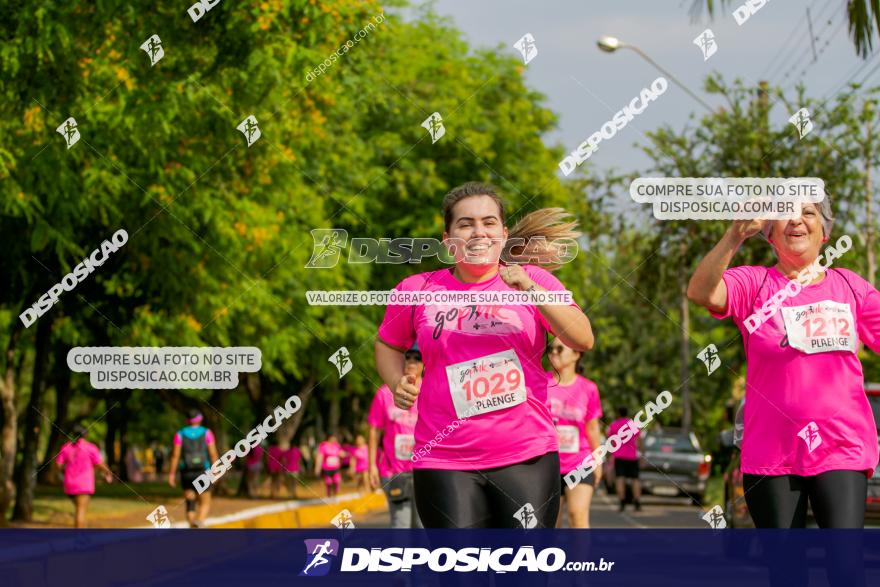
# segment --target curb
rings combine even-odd
[[[327,499],[298,500],[252,508],[224,516],[210,517],[206,520],[206,527],[211,528],[236,529],[281,529],[331,526],[330,520],[343,509],[348,509],[353,515],[385,510],[387,506],[384,494],[378,491],[362,496],[354,493],[342,495]],[[176,523],[173,527],[187,528],[187,523]]]

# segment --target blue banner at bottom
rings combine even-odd
[[[407,530],[335,529],[317,530],[0,530],[0,586],[149,586],[358,585],[418,585],[450,587],[457,585],[587,585],[708,586],[857,586],[880,585],[880,531],[868,530]]]

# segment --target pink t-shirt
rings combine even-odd
[[[415,453],[419,455],[413,467],[453,470],[472,470],[510,465],[557,450],[556,433],[547,404],[547,380],[541,362],[549,326],[537,307],[525,305],[504,305],[500,300],[498,305],[482,306],[449,303],[414,306],[388,305],[378,336],[393,347],[405,349],[417,341],[426,366],[419,398],[422,407],[415,430]],[[478,283],[464,283],[455,278],[451,268],[407,277],[395,287],[399,291],[514,291],[498,275]],[[534,265],[521,265],[529,277],[546,290],[565,290],[564,286],[548,271]],[[430,443],[431,451],[423,451]]]
[[[96,445],[80,438],[75,444],[68,442],[63,445],[55,463],[64,467],[64,492],[69,495],[88,494],[95,494],[94,466],[102,462],[100,451]]]
[[[409,471],[413,469],[412,453],[416,423],[418,419],[418,405],[421,400],[417,397],[413,407],[408,410],[402,410],[394,405],[392,392],[386,385],[382,385],[377,391],[371,404],[367,424],[382,431],[382,439],[381,446],[387,460],[387,464],[393,474]]]
[[[355,460],[355,472],[358,473],[368,470],[368,462],[369,450],[368,445],[365,444],[359,447],[355,447],[353,453]]]
[[[288,450],[283,453],[283,459],[284,471],[292,473],[298,473],[300,469],[300,464],[301,452],[299,448],[295,446],[291,446]]]
[[[348,467],[350,463],[351,458],[355,448],[354,445],[347,444],[342,446],[342,450],[347,454],[341,457],[341,462],[343,467]]]
[[[213,444],[215,443],[215,438],[212,431],[208,429],[205,434],[205,439],[206,445]],[[182,445],[182,439],[179,431],[175,433],[173,441],[173,445]]]
[[[283,469],[285,458],[285,451],[280,447],[276,445],[271,445],[267,451],[267,471],[270,473],[277,473]]]
[[[380,477],[385,478],[392,476],[392,470],[390,465],[380,444],[377,451],[377,467]]]
[[[318,450],[318,454],[323,456],[321,468],[327,470],[333,470],[341,468],[341,458],[339,454],[342,450],[341,446],[335,442],[324,441],[320,443]]]
[[[635,423],[631,419],[625,418],[619,418],[611,423],[609,427],[609,437],[616,434],[622,428],[629,423],[631,429],[636,431],[627,442],[621,444],[620,448],[612,454],[614,457],[622,460],[638,460],[638,439],[640,435],[640,431]]]
[[[257,465],[261,463],[264,451],[262,447],[258,445],[250,450],[246,458],[246,464],[249,466],[253,466]]]
[[[820,282],[805,286],[796,296],[785,299],[776,314],[750,334],[744,321],[775,293],[787,285],[790,281],[774,267],[742,266],[729,269],[722,275],[728,291],[728,306],[723,313],[712,315],[717,318],[731,317],[743,335],[747,367],[741,471],[748,474],[813,476],[830,470],[865,470],[871,474],[878,462],[877,429],[865,391],[862,366],[853,350],[834,350],[835,345],[856,348],[859,340],[876,352],[880,352],[880,293],[864,279],[847,269],[831,269]]]
[[[594,382],[579,375],[568,386],[557,383],[554,372],[549,372],[547,393],[550,410],[555,422],[559,446],[560,469],[563,475],[577,468],[588,454],[592,452],[586,432],[586,422],[602,416],[598,387]]]

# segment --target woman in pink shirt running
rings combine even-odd
[[[341,475],[340,470],[342,466],[342,457],[346,456],[346,452],[342,450],[335,434],[330,434],[328,438],[318,446],[317,457],[315,465],[315,473],[316,477],[320,473],[324,480],[327,496],[330,497],[338,494],[339,489],[341,482]]]
[[[416,503],[421,520],[426,528],[485,527],[555,527],[559,506],[560,485],[557,437],[547,402],[547,378],[541,363],[547,334],[552,332],[578,352],[592,348],[593,338],[589,320],[577,305],[515,305],[501,301],[488,305],[445,299],[430,304],[388,305],[375,346],[377,368],[385,384],[393,391],[395,405],[408,410],[419,397],[419,415],[414,434],[414,479]],[[444,238],[455,260],[454,267],[414,275],[397,284],[396,291],[423,292],[463,291],[493,295],[566,289],[550,272],[536,265],[559,266],[566,252],[573,252],[577,233],[561,209],[542,209],[523,218],[510,232],[506,229],[504,204],[492,186],[470,182],[450,191],[443,200]],[[404,353],[417,340],[426,369],[420,390],[414,377],[404,373]]]
[[[548,402],[557,433],[559,447],[560,469],[570,528],[589,528],[589,511],[594,489],[601,480],[602,470],[598,467],[583,479],[573,488],[568,488],[563,478],[566,474],[578,468],[585,458],[601,444],[599,422],[602,412],[598,388],[594,382],[582,376],[583,367],[580,361],[582,354],[564,345],[560,340],[556,339],[550,344],[549,356],[553,371],[548,373]],[[557,527],[561,526],[562,516],[560,510]]]
[[[779,221],[747,220],[735,221],[712,251],[701,261],[690,282],[687,296],[719,319],[731,317],[742,333],[748,363],[741,464],[746,502],[757,528],[805,527],[808,498],[819,527],[863,528],[868,479],[878,462],[877,428],[865,393],[862,366],[857,354],[861,343],[880,353],[880,293],[868,282],[850,270],[827,267],[851,239],[844,235],[820,257],[821,245],[829,240],[833,218],[827,197],[818,204],[804,203],[800,219]],[[727,269],[738,249],[747,238],[762,232],[773,247],[778,261],[773,267],[743,266]]]
[[[98,447],[85,439],[86,429],[78,424],[73,431],[75,440],[64,444],[55,461],[56,465],[63,468],[64,478],[64,491],[73,501],[75,508],[75,528],[85,528],[87,524],[86,515],[90,498],[95,492],[95,486],[94,467],[98,468],[103,472],[106,483],[112,483],[112,474],[110,470],[103,462]]]
[[[368,461],[369,457],[369,448],[363,435],[359,434],[356,437],[354,448],[352,452],[351,465],[352,474],[355,478],[357,482],[357,491],[363,493],[367,492],[370,486]]]

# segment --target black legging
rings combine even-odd
[[[462,471],[431,469],[414,469],[415,499],[419,515],[425,528],[523,528],[523,524],[513,515],[525,505],[530,504],[532,508],[527,508],[536,519],[536,528],[554,528],[559,510],[560,498],[560,464],[557,452],[550,452],[523,462],[499,468]]]
[[[752,518],[757,528],[802,528],[806,526],[807,503],[808,498],[818,525],[822,528],[863,528],[867,490],[867,477],[864,471],[835,470],[808,477],[793,475],[769,476],[742,474],[746,502]]]

